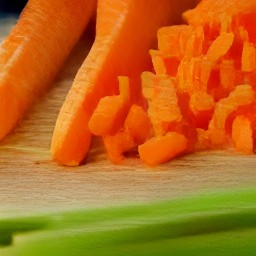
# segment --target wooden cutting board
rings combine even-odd
[[[100,141],[96,142],[86,164],[79,167],[71,168],[60,166],[51,160],[49,149],[50,147],[51,137],[58,112],[78,68],[87,54],[89,47],[88,42],[81,41],[76,48],[50,90],[44,97],[37,102],[31,111],[15,130],[5,140],[0,143],[0,218],[8,216],[33,214],[42,212],[69,209],[109,206],[130,203],[169,199],[186,196],[192,194],[223,189],[241,188],[255,186],[256,182],[256,157],[239,155],[233,152],[205,152],[186,156],[155,168],[147,168],[137,159],[129,159],[119,166],[112,165],[106,158]],[[0,34],[3,38],[10,26],[2,22],[0,26]]]

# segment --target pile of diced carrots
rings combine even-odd
[[[256,1],[252,0],[182,0],[178,1],[162,0],[137,1],[101,0],[78,0],[76,4],[67,0],[46,1],[38,0],[30,0],[17,25],[1,46],[0,57],[1,76],[0,95],[0,139],[11,131],[31,105],[34,100],[51,82],[92,17],[96,16],[96,36],[92,47],[76,76],[60,112],[53,135],[51,149],[53,159],[64,165],[75,166],[83,162],[90,148],[92,136],[101,136],[109,160],[116,164],[120,164],[127,154],[134,151],[146,165],[154,166],[189,153],[205,150],[234,148],[238,151],[247,154],[254,154],[256,142],[256,102],[255,98],[256,82]],[[48,23],[53,25],[43,35],[36,33]],[[182,12],[185,23],[178,25],[169,25],[180,22],[178,18]],[[59,22],[55,22],[53,18],[57,9],[59,13]]]
[[[194,20],[195,17],[200,17],[201,9],[206,8],[211,1],[203,1],[196,9],[185,12],[184,16],[189,24],[163,27],[158,30],[158,50],[150,50],[154,71],[144,71],[141,76],[141,84],[143,95],[146,100],[146,108],[128,101],[130,93],[127,89],[127,78],[120,78],[120,96],[102,97],[89,122],[89,129],[93,134],[102,136],[109,159],[115,163],[119,163],[127,152],[138,149],[139,157],[147,164],[153,166],[168,161],[177,156],[196,151],[234,147],[239,151],[251,155],[254,151],[256,124],[255,92],[256,86],[256,29],[255,25],[256,13],[249,10],[241,14],[242,9],[238,10],[234,9],[230,15],[223,6],[216,4],[214,13],[207,9],[205,19]],[[104,122],[104,127],[99,133],[98,128],[102,126],[100,121]]]

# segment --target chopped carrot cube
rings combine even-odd
[[[158,137],[154,137],[150,139],[143,144],[138,147],[139,154],[142,161],[146,164],[150,166],[155,166],[159,164],[164,163],[170,160],[185,151],[187,146],[187,140],[185,136],[181,134],[174,132],[170,132],[166,134],[166,135]]]

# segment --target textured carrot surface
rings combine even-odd
[[[86,1],[80,0],[76,1],[62,0],[51,1],[39,0],[30,0],[24,9],[16,25],[0,46],[0,140],[4,137],[14,128],[31,106],[34,101],[50,86],[76,42],[78,41],[84,30],[96,7],[96,1],[92,0]]]

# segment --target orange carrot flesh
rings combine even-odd
[[[143,143],[148,139],[153,136],[153,132],[152,125],[146,111],[140,106],[133,104],[131,107],[124,123],[124,127],[128,130],[136,144],[139,145]]]
[[[187,140],[185,136],[181,134],[179,134],[175,132],[170,132],[165,135],[159,137],[155,137],[146,141],[146,142],[138,147],[139,154],[142,161],[148,165],[151,166],[155,166],[159,164],[164,163],[170,160],[185,151],[187,146]]]
[[[246,154],[252,154],[253,152],[253,137],[251,123],[246,117],[242,116],[237,116],[234,121],[232,127],[232,138],[235,145],[236,150],[237,150]]]
[[[234,91],[232,91],[228,98],[225,98],[219,101],[217,104],[211,120],[209,124],[209,132],[211,140],[214,146],[215,145],[223,145],[225,141],[225,126],[227,118],[232,112],[238,108],[238,106],[248,105],[254,102],[255,100],[255,93],[252,89],[250,85],[241,85],[236,87]]]
[[[88,123],[89,130],[92,134],[100,136],[108,134],[112,135],[118,131],[122,127],[128,111],[130,100],[129,83],[127,77],[119,77],[120,83],[119,90],[121,95],[107,96],[101,98]]]
[[[88,128],[88,123],[93,112],[101,98],[107,95],[112,95],[117,93],[118,89],[118,84],[115,78],[120,75],[126,75],[130,77],[132,94],[131,101],[139,103],[143,102],[140,86],[140,80],[139,73],[150,67],[150,59],[148,55],[148,50],[154,47],[157,29],[162,26],[172,23],[179,17],[180,13],[194,4],[194,0],[180,1],[175,1],[163,0],[160,5],[159,0],[152,0],[147,2],[134,0],[123,1],[113,0],[107,1],[103,0],[99,0],[97,8],[96,35],[95,41],[90,52],[78,73],[63,105],[58,118],[52,140],[51,152],[54,159],[65,165],[78,165],[85,157],[90,147],[91,134]]]
[[[256,50],[253,44],[246,41],[244,43],[242,55],[242,66],[241,70],[246,72],[250,72],[256,69]]]
[[[23,11],[16,25],[0,46],[0,139],[7,135],[18,123],[29,109],[34,101],[47,89],[60,69],[75,44],[79,39],[83,32],[96,7],[96,1],[92,0],[86,1],[79,0],[75,2],[67,0],[46,1],[40,0],[30,0]]]
[[[108,158],[112,163],[116,164],[120,164],[124,158],[124,153],[131,151],[132,149],[136,147],[136,144],[133,139],[129,130],[127,129],[121,129],[123,130],[119,130],[116,134],[103,136],[103,140],[104,144],[107,154]]]
[[[231,32],[229,33],[223,33],[219,35],[211,45],[208,50],[206,57],[209,61],[214,62],[216,61],[226,54],[230,48],[233,42],[234,38],[234,34]]]
[[[143,87],[143,93],[145,93],[145,97],[149,97],[147,95],[148,91],[147,87],[152,90],[151,95],[148,101],[148,114],[150,119],[153,126],[154,131],[155,135],[161,135],[165,134],[168,130],[168,126],[174,122],[179,122],[182,118],[178,104],[178,98],[176,94],[174,86],[171,80],[166,76],[149,76],[146,74],[147,76],[144,75],[144,79],[148,79],[143,82],[144,89]],[[150,81],[151,78],[154,81]]]
[[[92,115],[92,116],[89,121],[88,125],[89,129],[92,134],[100,136],[101,135],[112,134],[116,132],[121,128],[122,124],[122,120],[124,121],[123,115],[125,114],[124,105],[122,99],[118,96],[106,96],[101,99],[98,105]]]

